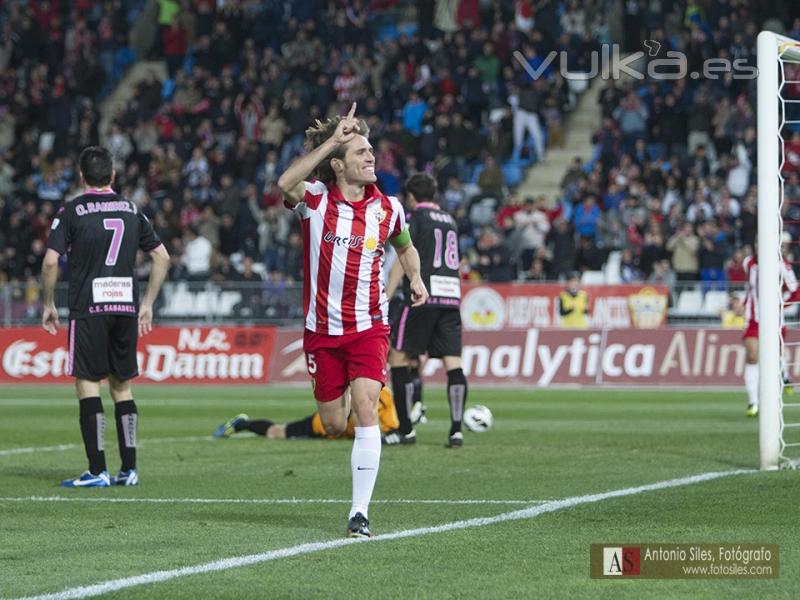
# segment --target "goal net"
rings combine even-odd
[[[760,401],[759,424],[760,464],[762,469],[800,466],[800,396],[792,393],[800,384],[785,378],[800,365],[800,343],[790,336],[786,339],[780,334],[784,326],[796,325],[798,303],[786,301],[781,265],[783,260],[782,239],[785,230],[796,240],[800,237],[800,200],[792,182],[794,172],[800,174],[800,42],[768,31],[759,33],[757,45],[758,78],[757,86],[758,220],[759,397]],[[796,254],[800,247],[795,241],[786,254]]]

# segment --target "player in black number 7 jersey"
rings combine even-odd
[[[42,270],[43,286],[43,328],[55,336],[60,325],[54,299],[60,255],[66,254],[69,286],[68,373],[76,378],[76,390],[80,408],[79,422],[90,469],[76,478],[62,481],[64,487],[101,487],[138,484],[136,465],[136,439],[138,415],[131,388],[131,379],[138,375],[136,348],[138,335],[146,335],[152,328],[153,305],[169,266],[169,255],[147,219],[132,202],[114,193],[111,187],[114,177],[112,158],[106,148],[88,147],[81,154],[79,160],[81,182],[85,187],[84,193],[64,205],[53,220]],[[100,395],[100,380],[108,378],[111,395],[114,403],[118,442],[122,464],[119,474],[110,481],[107,471],[104,449],[105,420]],[[137,253],[140,249],[149,253],[153,261],[146,293],[140,305],[135,266]]]
[[[420,255],[422,278],[430,294],[427,304],[419,307],[404,306],[397,325],[389,358],[391,368],[393,392],[400,425],[398,431],[384,435],[384,444],[413,444],[417,438],[410,417],[414,386],[409,367],[409,358],[427,353],[429,358],[441,358],[447,372],[447,391],[451,414],[451,425],[447,447],[459,447],[463,445],[462,418],[467,395],[467,382],[461,366],[462,328],[460,311],[459,244],[457,228],[453,217],[435,203],[437,187],[434,177],[420,173],[410,177],[406,183],[406,206],[411,211],[408,219],[411,238]],[[391,297],[399,277],[396,272],[391,272],[386,294]],[[408,280],[404,278],[404,287],[408,287]]]

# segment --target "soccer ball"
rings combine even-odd
[[[490,429],[493,423],[493,415],[488,407],[481,405],[475,405],[466,409],[463,416],[463,422],[468,429],[473,432],[484,432]]]

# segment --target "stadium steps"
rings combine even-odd
[[[576,108],[566,118],[564,128],[564,148],[548,148],[543,162],[538,162],[528,169],[518,190],[521,197],[544,195],[552,205],[560,194],[562,179],[576,155],[584,161],[591,159],[593,151],[591,137],[601,123],[601,111],[597,100],[605,82],[598,76],[589,82],[589,88],[579,96]]]
[[[168,78],[166,63],[162,61],[146,61],[142,60],[134,63],[123,78],[105,101],[100,106],[101,117],[100,122],[100,131],[101,139],[105,138],[115,117],[124,111],[129,101],[134,97],[137,85],[151,72],[155,72],[158,79],[162,82]]]

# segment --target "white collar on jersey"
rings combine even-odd
[[[111,186],[100,187],[102,188],[94,187],[86,187],[83,193],[86,195],[94,195],[109,194],[113,194],[114,192]]]

